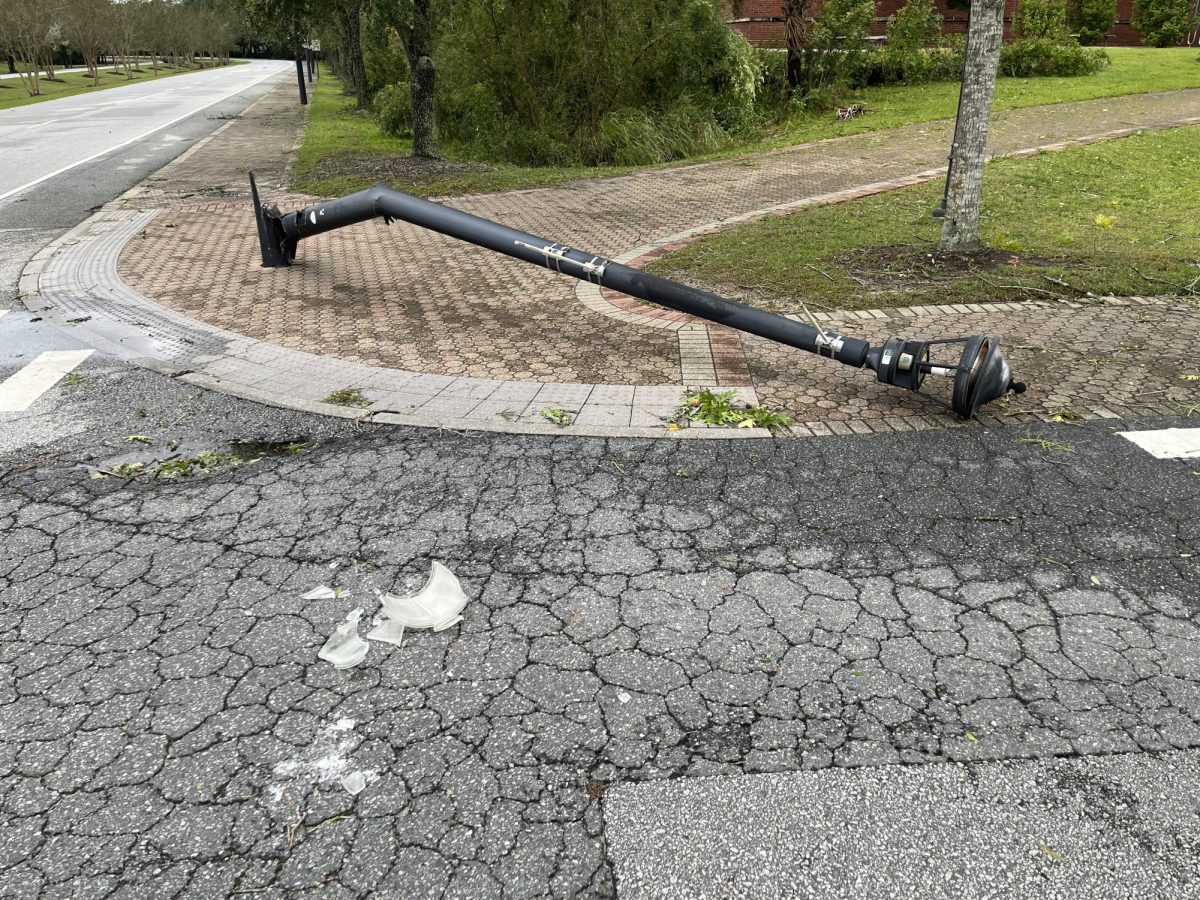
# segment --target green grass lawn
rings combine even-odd
[[[39,82],[41,95],[29,96],[21,78],[6,78],[0,81],[0,110],[115,87],[140,81],[153,80],[155,76],[152,69],[148,67],[139,72],[135,69],[133,79],[126,78],[124,71],[114,75],[111,66],[100,69],[100,83],[96,86],[86,72],[67,73],[58,76],[55,81],[50,81],[43,76]],[[159,79],[182,73],[200,71],[195,68],[175,69],[160,63]],[[232,64],[240,62],[235,60]]]
[[[1076,77],[998,78],[993,110],[1003,110],[1113,96],[1200,87],[1200,57],[1194,48],[1108,48],[1111,66],[1093,75]],[[845,102],[863,103],[871,112],[867,117],[838,121],[829,116],[805,117],[782,127],[764,143],[774,147],[939,119],[955,117],[958,98],[958,83],[943,82],[911,86],[889,86],[863,89],[852,93]]]
[[[1143,295],[1200,290],[1200,195],[1196,188],[1196,160],[1200,159],[1200,125],[1152,133],[1024,159],[997,160],[988,166],[984,184],[982,231],[988,252],[974,258],[933,258],[941,224],[930,216],[944,189],[942,180],[838,204],[808,208],[786,216],[768,218],[710,235],[654,262],[650,270],[738,294],[753,291],[755,304],[786,313],[800,312],[798,298],[816,309],[858,309],[944,303],[989,302],[1091,294]]]
[[[394,186],[422,196],[440,196],[562,183],[588,177],[627,172],[633,169],[575,167],[571,168],[531,168],[463,163],[430,164],[406,159],[411,150],[411,140],[382,135],[372,113],[356,109],[353,99],[342,93],[341,82],[325,68],[311,92],[308,124],[292,172],[292,189],[322,197],[341,196],[367,187],[382,179]]]
[[[293,188],[317,196],[335,196],[358,190],[380,180],[427,197],[558,184],[583,178],[625,174],[639,169],[612,167],[533,168],[471,164],[424,166],[399,161],[412,149],[409,141],[381,135],[370,113],[356,110],[351,99],[341,93],[341,84],[326,69],[311,98],[310,121],[293,173]],[[1098,74],[1074,78],[1000,78],[994,107],[1000,110],[1126,94],[1200,87],[1200,62],[1194,49],[1110,48],[1111,66]],[[851,99],[870,108],[870,116],[840,122],[830,113],[803,116],[773,130],[761,140],[701,159],[727,157],[769,148],[953,117],[957,106],[958,83],[941,83],[916,86],[869,88],[854,93]],[[446,147],[447,157],[454,158],[453,147]]]

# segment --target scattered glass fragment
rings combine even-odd
[[[358,795],[366,786],[367,782],[365,774],[361,771],[355,771],[341,778],[341,783],[345,790],[352,795]]]
[[[401,646],[405,627],[400,623],[386,617],[376,617],[377,624],[365,635],[369,639],[389,643],[398,647]]]
[[[323,585],[306,593],[302,598],[304,600],[319,600],[336,599],[339,595],[333,588]]]
[[[363,660],[367,654],[369,646],[358,634],[358,625],[363,609],[357,607],[348,614],[345,622],[337,627],[335,631],[318,653],[319,657],[330,662],[338,669],[353,667]]]

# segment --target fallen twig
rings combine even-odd
[[[834,280],[829,274],[818,268],[810,264],[806,264],[805,267],[814,271],[823,276],[833,284]]]
[[[1180,285],[1160,279],[1145,275],[1140,270],[1133,266],[1131,266],[1134,272],[1140,277],[1147,281],[1165,285],[1175,290],[1185,289]]]

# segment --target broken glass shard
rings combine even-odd
[[[461,621],[459,614],[468,600],[458,580],[450,570],[438,562],[433,562],[431,575],[424,587],[414,594],[404,597],[386,594],[382,598],[384,612],[389,619],[403,626],[411,628],[430,628],[441,630]]]
[[[345,790],[352,795],[358,795],[366,786],[367,782],[366,775],[361,771],[355,771],[341,778],[341,783]]]
[[[356,608],[349,613],[345,622],[338,626],[335,631],[318,653],[319,657],[330,662],[338,669],[353,667],[363,660],[367,654],[369,646],[358,634],[358,623],[363,611],[361,608]]]
[[[339,595],[337,591],[330,587],[322,585],[306,593],[302,598],[304,600],[317,600],[336,599]]]
[[[376,640],[392,644],[398,647],[401,646],[404,632],[404,625],[386,617],[382,617],[373,629],[367,633],[366,637],[371,640]]]

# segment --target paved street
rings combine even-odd
[[[0,112],[0,144],[8,143],[6,164],[0,171],[0,194],[79,161],[87,160],[0,201],[0,310],[9,309],[15,300],[21,270],[33,254],[106,203],[133,187],[219,128],[236,120],[246,107],[292,72],[289,64],[257,62],[113,88],[92,94],[49,101]],[[0,322],[0,375],[7,376],[45,351],[78,350],[88,345],[69,333],[55,329],[41,317],[16,309]],[[126,147],[118,146],[135,134],[160,129]],[[263,80],[264,73],[277,73]],[[160,88],[159,100],[152,96]]]
[[[1200,847],[1200,753],[1190,751],[1059,760],[1006,761],[968,766],[900,767],[644,782],[613,788],[605,805],[606,830],[623,898],[682,896],[696,899],[734,896],[845,897],[1016,897],[1039,900],[1120,896],[1196,897],[1197,851]]]
[[[86,71],[85,67],[71,67],[69,68],[60,68],[55,70],[57,75]],[[21,77],[19,72],[17,73],[10,73],[5,71],[0,75],[0,79],[17,79]]]
[[[196,71],[156,83],[153,79],[109,90],[42,102],[0,111],[0,151],[7,162],[0,174],[0,201],[20,195],[41,181],[131,144],[139,144],[128,155],[135,158],[143,153],[142,141],[158,132],[287,70],[289,63],[276,61],[250,61],[243,64]]]
[[[230,896],[238,890],[286,897],[611,896],[622,884],[611,854],[645,838],[623,788],[606,814],[607,790],[672,778],[856,767],[831,781],[810,781],[797,802],[890,783],[882,765],[928,766],[935,798],[943,762],[1164,751],[1200,746],[1200,628],[1196,461],[1157,459],[1107,427],[1066,425],[776,441],[670,442],[470,435],[354,424],[230,400],[156,375],[91,358],[79,383],[58,386],[4,429],[0,498],[4,765],[1,893],[7,896]],[[1132,824],[1119,833],[1073,828],[1079,810],[1113,794],[1104,774],[1060,778],[1035,827],[979,866],[1055,848],[1064,885],[1092,883],[1094,852],[1111,847],[1147,866],[1144,897],[1196,896],[1195,847],[1195,820],[1145,811],[1133,800],[1111,814]],[[350,608],[378,609],[372,592],[417,586],[436,558],[459,575],[469,598],[464,623],[441,633],[411,632],[399,650],[374,642],[364,663],[339,673],[315,654]],[[302,452],[179,480],[91,476],[125,462],[228,449],[233,441],[308,441]],[[1195,769],[1163,757],[1173,796],[1200,798]],[[820,875],[834,897],[858,884],[850,867]],[[905,827],[889,788],[878,828]],[[998,817],[1033,798],[1013,789],[994,800]],[[920,897],[963,897],[961,880],[920,891]],[[349,591],[337,600],[300,599],[322,583]],[[356,770],[372,780],[354,797],[339,782]],[[1105,888],[1072,896],[1126,897],[1109,875]],[[986,896],[1023,898],[1019,880]],[[1073,448],[1054,450],[1026,442],[1032,435]],[[818,855],[826,837],[796,845]],[[812,827],[835,826],[820,806]]]

